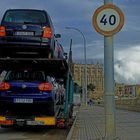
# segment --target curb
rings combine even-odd
[[[77,119],[77,114],[76,117],[72,126],[69,133],[68,134],[68,135],[66,139],[67,140],[73,140],[71,139],[72,137],[73,132]]]

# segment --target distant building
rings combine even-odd
[[[140,97],[140,85],[136,85],[136,97]]]
[[[103,97],[104,89],[104,78],[103,65],[99,64],[87,64],[87,83],[88,87],[90,86],[95,88],[93,89],[88,89],[88,96],[92,98],[98,98]],[[122,83],[115,83],[115,96],[120,97],[140,97],[140,85],[126,85]],[[74,80],[78,85],[78,86],[82,88],[84,83],[84,64],[74,63],[72,65],[72,72]]]
[[[140,85],[126,85],[122,83],[115,83],[115,96],[122,97],[140,97]]]
[[[133,95],[135,91],[135,85],[125,85],[125,91],[124,96],[127,97],[133,96]]]
[[[122,97],[125,93],[125,85],[121,83],[115,83],[115,96]]]
[[[92,90],[88,90],[88,92],[90,95],[91,96],[95,97],[99,97],[103,96],[104,84],[103,68],[103,66],[99,64],[87,64],[87,85],[91,85],[94,86],[94,90],[90,91]],[[84,64],[75,64],[77,63],[73,64],[73,71],[72,69],[73,73],[74,81],[79,85],[77,86],[83,87],[84,75]]]

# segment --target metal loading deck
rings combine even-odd
[[[5,71],[12,70],[22,69],[40,70],[44,71],[50,76],[52,76],[56,78],[57,79],[63,79],[64,83],[64,86],[66,90],[65,93],[65,98],[66,98],[63,104],[64,105],[58,105],[58,108],[54,115],[52,117],[54,118],[48,118],[47,119],[48,115],[47,113],[45,118],[41,118],[39,119],[41,120],[36,120],[36,118],[38,119],[38,115],[33,113],[35,117],[35,120],[31,120],[32,121],[41,121],[45,122],[45,125],[51,125],[49,124],[48,123],[49,121],[53,122],[50,124],[52,125],[56,125],[61,128],[67,127],[68,122],[69,124],[69,119],[71,118],[70,114],[72,114],[72,110],[73,92],[73,82],[72,75],[70,71],[69,64],[66,59],[55,59],[37,58],[0,58],[0,70],[1,72],[5,70]],[[4,116],[0,116],[0,118],[1,124],[6,122],[9,123],[11,120],[7,120],[5,116],[6,116],[5,114]],[[27,114],[26,116],[29,116],[29,120],[30,119],[30,115],[32,116],[32,114]],[[17,116],[14,117],[17,119],[19,117],[17,113]],[[8,125],[12,125],[13,124],[6,124]],[[24,120],[24,116],[22,116],[23,118]],[[55,124],[54,122],[53,120],[55,120]],[[12,122],[10,122],[10,123],[14,123]],[[26,122],[26,117],[25,120]],[[38,122],[33,122],[36,123]],[[26,110],[26,107],[25,108]],[[36,110],[35,111],[36,113]]]
[[[64,59],[54,59],[38,58],[0,58],[0,69],[1,71],[4,70],[22,69],[26,68],[27,69],[32,69],[30,68],[37,70],[44,70],[49,74],[57,78],[66,78],[67,76],[68,68],[68,64],[66,60]]]

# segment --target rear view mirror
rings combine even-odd
[[[55,38],[61,38],[61,34],[55,34]]]

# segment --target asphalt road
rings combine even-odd
[[[17,128],[0,128],[0,140],[48,140],[46,139],[51,140],[66,140],[66,135],[67,137],[68,130],[64,129],[52,128],[28,128],[19,127]]]
[[[61,129],[54,127],[48,127],[44,128],[42,127],[38,128],[32,127],[24,127],[8,128],[1,128],[0,126],[0,140],[66,140],[66,138],[70,129],[71,128],[65,129]],[[79,109],[79,107],[74,107],[74,114],[73,112],[74,116],[75,116]],[[73,120],[72,121],[73,123]]]

